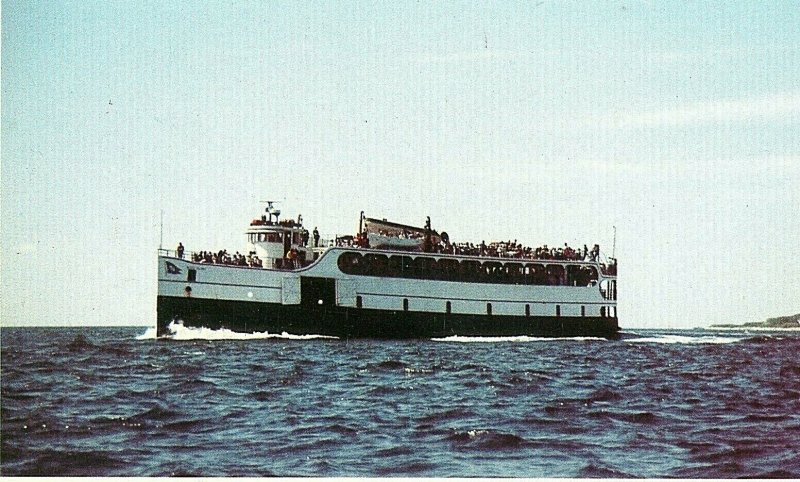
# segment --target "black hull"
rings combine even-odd
[[[168,333],[167,325],[178,318],[188,327],[222,328],[245,333],[263,332],[302,335],[308,334],[334,336],[342,339],[357,338],[394,339],[437,338],[452,336],[508,336],[565,337],[588,336],[614,339],[619,337],[618,318],[586,317],[559,317],[452,314],[339,307],[330,305],[305,304],[295,305],[202,299],[190,297],[175,297],[159,296],[157,300],[157,329],[159,337]]]

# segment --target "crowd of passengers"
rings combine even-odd
[[[436,253],[461,255],[542,260],[567,260],[596,262],[600,260],[600,246],[596,243],[591,250],[584,244],[583,249],[574,249],[566,242],[563,247],[549,247],[545,245],[535,248],[527,247],[518,242],[510,241],[498,241],[487,244],[483,241],[478,245],[471,243],[451,243],[443,241],[432,246],[431,252]],[[337,238],[337,246],[344,247],[353,247],[370,248],[367,234],[359,234],[354,237],[348,236]]]
[[[484,242],[477,246],[471,243],[459,243],[452,245],[445,245],[441,252],[449,254],[511,258],[546,260],[551,259],[555,260],[598,261],[600,253],[599,245],[595,244],[591,251],[585,244],[582,249],[574,249],[565,243],[564,247],[549,247],[545,245],[536,248],[526,247],[514,240],[510,241],[491,242],[488,245]]]
[[[564,247],[548,247],[546,244],[540,247],[534,248],[524,246],[516,240],[490,242],[487,246],[484,240],[478,245],[471,243],[451,243],[443,240],[431,246],[431,252],[436,253],[446,254],[539,260],[567,260],[596,262],[600,260],[600,247],[596,243],[590,251],[585,243],[582,249],[574,249],[565,242]],[[263,267],[263,262],[254,252],[244,256],[238,252],[232,255],[225,250],[221,250],[217,252],[204,251],[191,253],[192,262],[255,267]],[[366,232],[351,236],[338,237],[335,244],[340,247],[352,247],[369,248],[369,241]],[[288,252],[282,265],[289,269],[293,269],[308,264],[300,261],[296,250],[292,249]],[[179,258],[184,258],[184,247],[180,242],[176,250]],[[406,232],[403,238],[410,239],[417,239],[421,235]],[[316,247],[319,243],[319,233],[315,227],[314,232],[314,241]],[[308,242],[308,232],[305,231],[302,241],[304,247]],[[609,269],[616,268],[615,260],[611,259]],[[385,236],[391,233],[380,232]]]
[[[257,255],[253,254],[244,255],[237,252],[232,255],[225,250],[221,250],[216,253],[208,251],[195,252],[191,254],[191,261],[200,263],[220,264],[238,266],[263,267],[263,262]],[[183,252],[179,249],[179,257],[183,258]]]

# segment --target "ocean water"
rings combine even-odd
[[[340,340],[176,328],[176,340],[153,340],[152,328],[2,328],[0,475],[135,476],[441,476],[779,478],[800,476],[800,332],[635,331],[625,333],[623,339],[454,338],[410,341]]]

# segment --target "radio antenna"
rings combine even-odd
[[[160,237],[159,250],[163,249],[163,219],[164,211],[162,208],[160,211]]]
[[[615,254],[616,236],[616,226],[612,226],[613,228],[613,237],[612,254],[612,258],[615,258]]]

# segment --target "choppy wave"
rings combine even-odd
[[[499,337],[479,336],[461,336],[455,335],[450,337],[440,338],[432,338],[431,341],[444,342],[473,343],[490,343],[513,342],[539,342],[562,341],[609,341],[605,338],[597,337],[534,337],[522,335],[523,336],[503,336]]]
[[[800,426],[800,370],[800,335],[723,333],[688,330],[638,330],[624,333],[621,341],[578,338],[555,339],[520,337],[458,337],[438,342],[427,340],[352,340],[337,342],[148,342],[156,333],[152,327],[102,329],[2,328],[2,346],[0,472],[6,476],[130,476],[259,477],[263,476],[370,477],[477,477],[800,478],[796,444]],[[284,335],[248,334],[174,326],[174,332],[198,339],[265,339]]]
[[[271,339],[305,340],[320,339],[338,339],[338,337],[332,336],[313,334],[296,335],[285,332],[280,333],[258,332],[247,333],[237,332],[225,328],[217,329],[211,329],[203,327],[188,327],[180,323],[171,322],[167,327],[170,332],[165,338],[184,341],[187,340],[248,340]],[[137,336],[137,340],[152,339],[156,338],[156,328],[148,328],[144,334]]]
[[[448,440],[458,449],[473,450],[485,450],[489,451],[500,450],[511,450],[523,448],[530,443],[526,440],[516,434],[484,429],[482,430],[454,431],[448,436]]]

